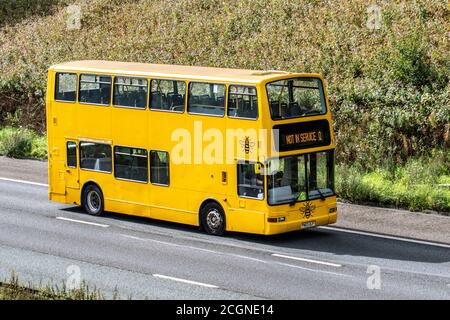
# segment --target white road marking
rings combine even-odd
[[[260,263],[281,265],[287,267],[309,271],[330,274],[340,276],[348,277],[348,275],[343,274],[339,273],[331,272],[318,269],[313,269],[285,263],[274,261],[267,261],[263,260],[242,255],[224,252],[215,251],[196,247],[176,244],[162,241],[155,240],[147,238],[142,238],[124,234],[121,234],[121,236],[132,239],[142,241],[146,241],[159,243],[186,249],[191,249],[210,253],[226,256],[249,260]],[[334,264],[326,262],[311,260],[308,259],[310,263],[311,261],[325,263],[329,265],[338,266],[342,266],[340,265]]]
[[[379,234],[361,231],[352,230],[340,228],[321,226],[317,228],[328,230],[347,233],[362,235],[374,237],[387,239],[400,241],[414,243],[418,244],[434,246],[446,248],[450,248],[450,245],[445,244],[419,240],[405,238],[393,236]]]
[[[298,257],[293,256],[289,256],[280,254],[272,254],[272,256],[277,257],[288,259],[290,259],[305,262],[318,264],[330,266],[335,267],[342,267],[342,265],[340,264],[333,263],[315,260]]]
[[[211,288],[218,288],[217,286],[209,284],[184,279],[168,276],[157,274],[153,274],[154,277],[170,280],[184,283],[201,286]]]
[[[308,268],[290,264],[278,262],[274,262],[275,264],[287,267],[309,271],[319,273],[324,273],[338,276],[345,277],[352,277],[352,276],[340,273],[332,272],[321,270]]]
[[[177,244],[164,241],[157,240],[148,238],[141,238],[124,234],[120,234],[121,236],[132,239],[136,240],[153,242],[166,245],[177,247],[192,249],[205,252],[211,253],[220,254],[219,252],[211,250],[195,247],[190,246],[182,245]]]
[[[20,183],[25,184],[40,186],[44,187],[48,187],[48,184],[39,183],[30,181],[21,180],[8,178],[0,177],[0,180],[4,181]]]
[[[250,260],[262,263],[268,263],[268,261],[237,254],[222,252],[207,249],[195,247],[194,246],[182,245],[168,242],[162,241],[146,238],[142,238],[129,235],[125,234],[121,234],[121,236],[132,239],[142,241],[147,241],[154,242],[167,245],[186,249],[190,249],[214,254],[230,256],[242,259]]]
[[[86,221],[78,220],[62,217],[56,217],[56,219],[66,221],[78,223],[90,225],[106,228],[110,226],[109,225],[96,223]]]

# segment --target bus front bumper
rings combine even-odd
[[[270,222],[266,220],[265,229],[265,235],[271,235],[295,231],[304,230],[316,227],[335,223],[337,220],[337,213],[336,211],[332,213],[329,213],[314,217],[297,219],[287,219],[286,221]]]

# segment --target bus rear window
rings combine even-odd
[[[325,114],[326,112],[326,105],[324,96],[322,83],[320,79],[316,78],[293,78],[291,79],[285,79],[266,84],[267,91],[269,102],[271,116],[273,120],[277,120]]]

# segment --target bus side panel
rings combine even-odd
[[[148,118],[148,110],[126,108],[120,107],[111,107],[111,135],[114,146],[134,147],[148,150],[149,129]],[[111,174],[111,193],[106,200],[108,206],[113,211],[131,215],[146,217],[150,217],[149,196],[149,191],[148,184],[132,181],[117,179]],[[112,150],[113,154],[114,159],[114,150]]]
[[[228,179],[227,184],[227,204],[229,208],[227,220],[227,230],[234,231],[260,234],[264,233],[267,204],[265,199],[255,199],[240,197],[238,194],[237,159],[247,160],[251,162],[264,161],[264,159],[258,159],[264,147],[263,143],[265,138],[259,132],[264,114],[261,108],[261,88],[257,87],[259,112],[258,120],[250,120],[227,118],[227,130],[232,130],[236,134],[234,143],[235,147],[233,161],[233,163],[227,163],[227,175]]]
[[[46,104],[46,120],[47,140],[47,144],[48,166],[47,170],[48,172],[48,199],[52,201],[52,195],[51,191],[53,184],[52,174],[53,172],[52,158],[51,151],[53,147],[53,132],[51,123],[53,107],[52,109],[53,97],[52,91],[54,93],[54,72],[51,68],[48,71],[47,81]]]
[[[88,183],[93,183],[97,184],[100,188],[103,194],[105,201],[105,211],[111,211],[120,212],[113,209],[115,207],[111,207],[109,200],[112,198],[114,182],[113,174],[111,173],[100,172],[80,169],[79,173],[80,181],[80,200],[81,198],[81,189]]]
[[[227,206],[229,207],[227,219],[227,230],[234,231],[252,233],[257,233],[259,234],[264,233],[265,223],[265,211],[266,205],[265,200],[252,199],[239,197],[237,191],[237,164],[228,164],[228,187]]]
[[[101,106],[81,104],[76,104],[77,112],[77,132],[75,133],[77,137],[108,140],[111,139],[111,107],[107,106]],[[69,134],[70,137],[72,134]]]
[[[156,111],[152,110],[147,112],[149,119],[149,150],[168,152],[169,156],[169,186],[153,184],[156,182],[150,180],[149,187],[149,203],[151,206],[151,218],[166,220],[174,222],[190,224],[196,225],[197,216],[188,206],[188,193],[186,189],[192,186],[192,173],[190,169],[191,165],[185,163],[177,157],[182,157],[182,155],[172,153],[174,147],[180,143],[180,137],[187,133],[187,122],[188,116],[184,114]],[[191,150],[185,150],[188,154]]]
[[[105,200],[110,211],[118,212],[131,215],[135,215],[145,217],[150,217],[150,208],[148,205],[148,186],[145,184],[136,182],[114,179],[111,173],[111,182],[109,182],[109,188],[113,193],[105,195]]]
[[[57,104],[54,100],[55,72],[51,69],[48,71],[46,101],[46,120],[48,148],[48,192],[49,200],[52,200],[65,203],[65,191],[64,162],[60,144],[60,133],[58,130],[59,119],[56,111],[59,106]]]

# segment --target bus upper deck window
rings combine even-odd
[[[55,100],[60,101],[75,102],[76,98],[77,79],[77,75],[73,73],[56,73],[55,92]]]
[[[183,81],[165,80],[155,79],[151,81],[150,110],[158,110],[178,112],[184,112],[185,99],[186,93],[186,83]]]
[[[230,85],[229,90],[228,109],[227,113],[229,117],[251,119],[258,119],[258,104],[256,92],[256,88],[251,86],[246,86]]]
[[[115,77],[114,82],[114,89],[113,102],[114,106],[130,107],[131,108],[145,109],[147,105],[148,83],[147,79],[139,78],[127,77],[123,77]]]
[[[207,115],[224,116],[225,106],[225,93],[226,89],[225,85],[221,84],[211,83],[205,83],[193,82],[189,84],[189,91],[188,112],[195,114],[203,114]]]

